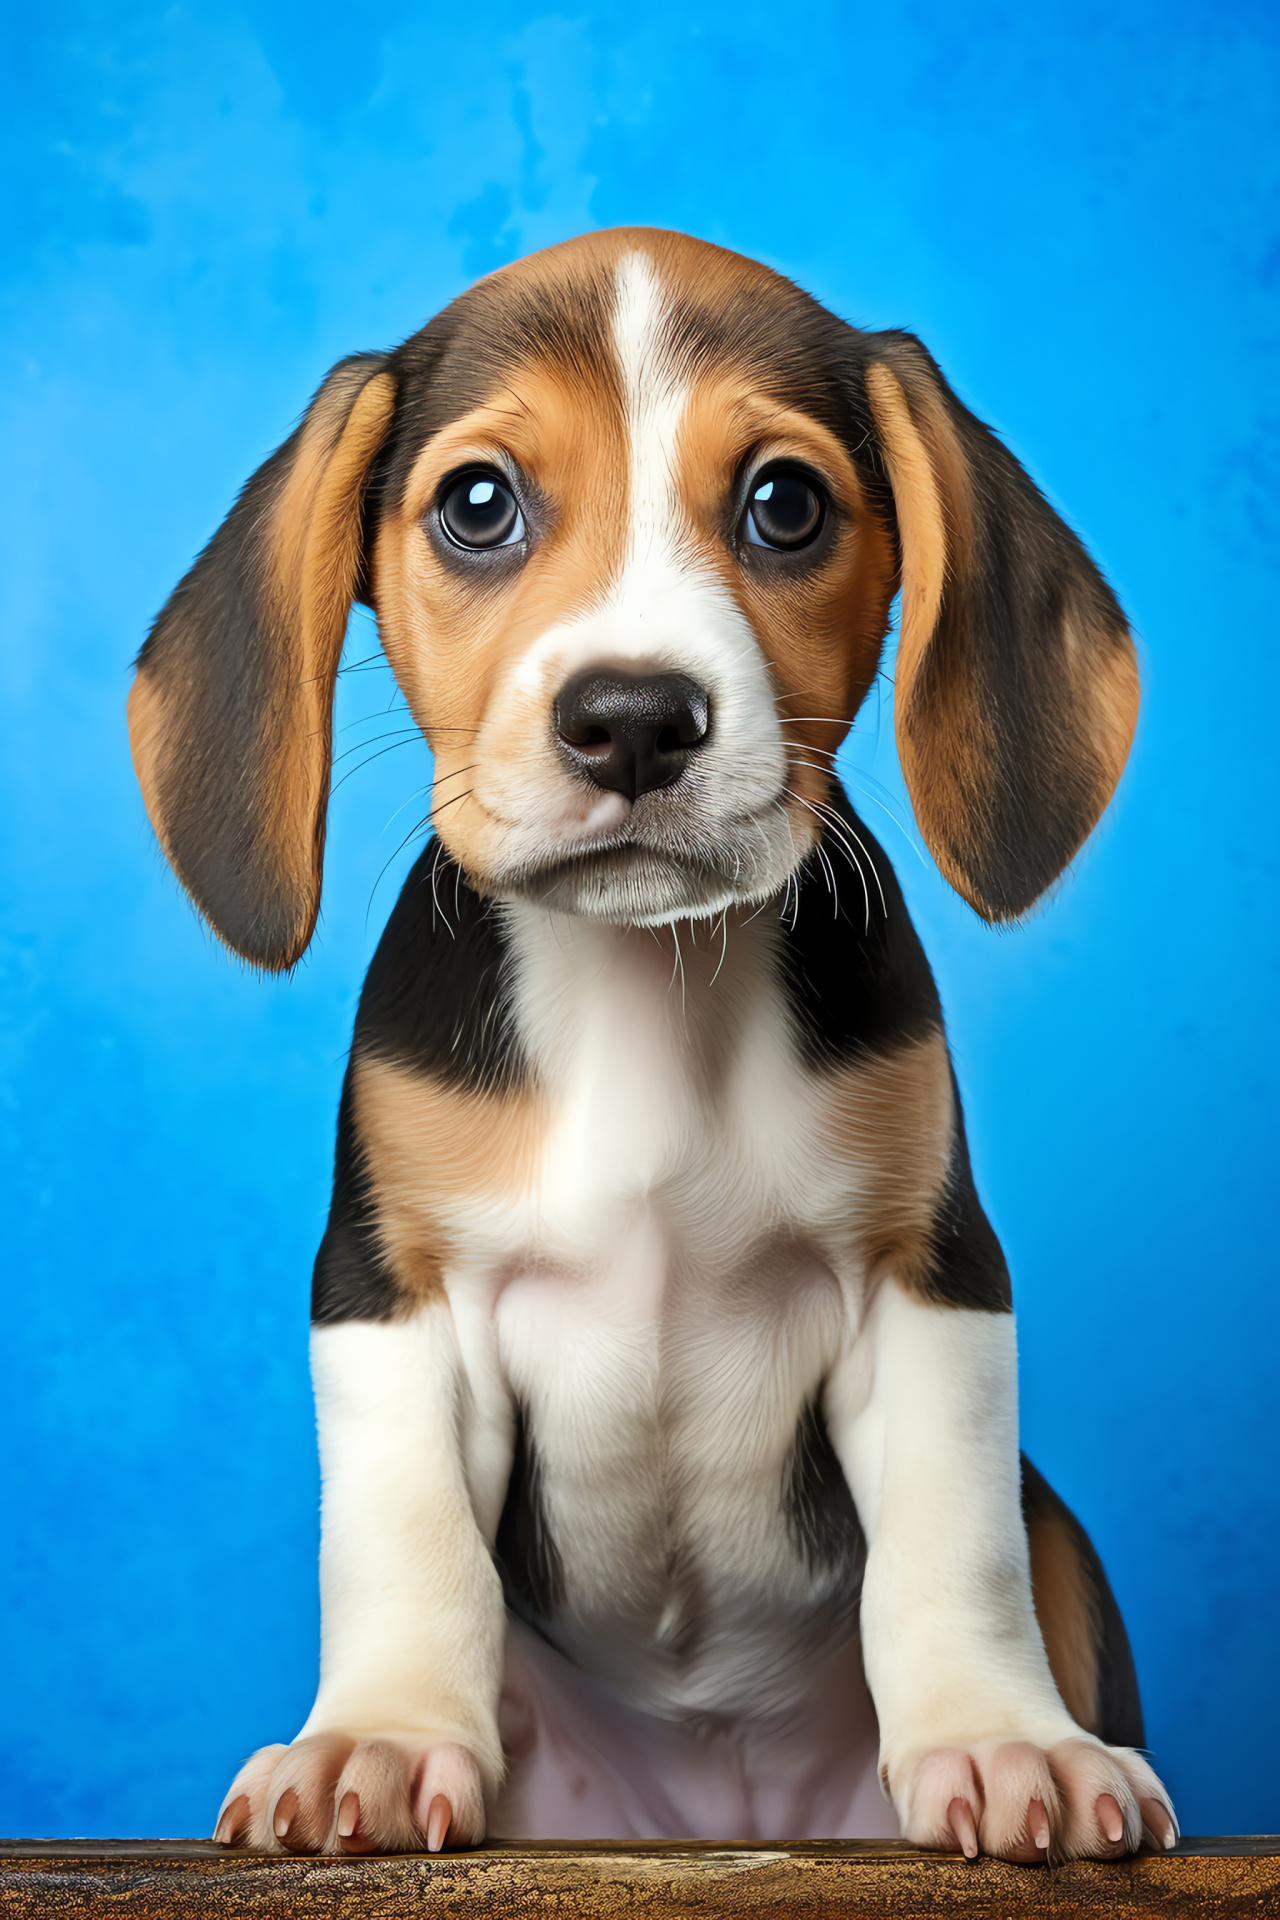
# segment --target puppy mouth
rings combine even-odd
[[[760,903],[780,891],[806,851],[796,846],[786,809],[779,803],[726,822],[710,834],[657,836],[636,829],[632,821],[608,837],[521,863],[496,879],[501,893],[555,910],[619,925],[657,925],[680,919],[710,917],[732,906]]]

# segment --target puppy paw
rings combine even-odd
[[[459,1849],[478,1844],[485,1834],[484,1790],[476,1761],[464,1747],[452,1742],[433,1743],[404,1735],[372,1736],[332,1732],[260,1749],[240,1770],[227,1793],[214,1831],[216,1842],[273,1852],[354,1854]]]
[[[1143,1843],[1162,1851],[1175,1845],[1178,1825],[1164,1788],[1148,1764],[1134,1750],[1107,1747],[1082,1735],[1045,1748],[1022,1742],[987,1742],[932,1750],[893,1771],[889,1784],[905,1837],[920,1846],[961,1851],[971,1859],[981,1852],[1011,1861],[1031,1863],[1079,1858],[1115,1858],[1136,1851]]]

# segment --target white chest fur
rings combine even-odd
[[[815,1083],[798,1062],[763,928],[740,926],[727,946],[710,926],[693,937],[609,929],[532,912],[513,915],[522,1039],[547,1100],[547,1117],[528,1190],[497,1208],[486,1198],[459,1205],[446,1225],[461,1255],[447,1281],[472,1381],[477,1468],[500,1417],[495,1397],[521,1405],[537,1451],[540,1496],[563,1574],[562,1641],[574,1655],[644,1702],[677,1711],[728,1711],[748,1696],[761,1711],[761,1669],[807,1617],[826,1621],[813,1640],[816,1659],[849,1624],[848,1572],[807,1566],[786,1526],[787,1479],[800,1418],[850,1335],[861,1276],[823,1244],[852,1203],[850,1163],[825,1140]],[[778,1688],[780,1707],[809,1676],[794,1658]]]

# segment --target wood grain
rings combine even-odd
[[[1186,1840],[1172,1856],[1143,1855],[1120,1863],[1079,1862],[1057,1868],[1026,1868],[917,1851],[903,1844],[883,1842],[760,1846],[701,1844],[487,1847],[468,1854],[320,1860],[255,1854],[194,1841],[0,1841],[0,1917],[139,1915],[139,1920],[256,1919],[405,1920],[627,1920],[676,1920],[939,1920],[945,1916],[1088,1916],[1090,1920],[1130,1920],[1130,1916],[1280,1916],[1280,1837]]]

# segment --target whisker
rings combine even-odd
[[[675,960],[668,992],[674,983],[678,970],[681,986],[682,1016],[686,1010],[685,977],[683,958],[680,947],[677,922],[672,921],[671,926],[675,956]]]
[[[427,796],[431,790],[428,786],[415,790],[395,809],[384,824],[382,830],[384,834],[391,828],[403,811],[417,800]]]
[[[839,920],[839,905],[838,888],[833,867],[820,838],[815,846],[815,852],[824,872],[833,902],[833,920]]]
[[[782,903],[779,910],[780,919],[785,917],[788,901],[792,900],[791,930],[794,934],[798,918],[800,907],[800,888],[794,872],[788,872],[784,881]],[[792,826],[784,805],[780,799],[773,802],[773,807],[781,813],[789,834],[794,841]],[[763,912],[765,902],[757,912]]]
[[[403,850],[427,822],[421,819],[410,830],[384,863],[377,876],[371,890],[366,910],[365,927],[367,932],[369,919],[377,890],[388,869]],[[433,892],[434,890],[434,862],[433,864]]]
[[[727,906],[720,915],[721,935],[721,952],[719,960],[711,978],[710,985],[713,988],[725,963],[727,955]]]
[[[391,738],[423,737],[415,726],[386,731],[354,744],[333,757],[333,764],[337,766],[343,758],[349,757],[353,753],[375,744],[379,741]],[[344,727],[343,731],[350,730]]]
[[[470,765],[456,769],[445,775],[433,776],[432,786],[417,789],[402,802],[384,824],[383,830],[384,834],[405,809],[417,799],[435,790],[440,785],[452,778],[460,777],[468,772],[476,770],[480,763],[471,763]]]
[[[865,874],[858,856],[843,838],[840,829],[844,824],[827,815],[827,810],[821,811],[791,789],[787,789],[791,797],[813,814],[820,824],[830,830],[858,872],[864,894],[865,914],[864,932],[869,932],[870,912],[870,898]],[[820,840],[817,849],[821,857],[823,852]]]
[[[836,752],[815,746],[806,741],[803,745],[803,751],[818,755],[829,763],[829,767],[833,769],[838,757]],[[790,743],[786,743],[790,751],[795,751],[796,747]]]
[[[395,741],[389,746],[381,748],[376,752],[350,769],[335,783],[331,786],[330,797],[338,791],[347,780],[377,759],[399,748],[412,744],[411,740],[406,738]]]
[[[376,890],[387,870],[397,857],[419,832],[432,826],[439,813],[448,807],[470,798],[475,789],[470,789],[435,806],[411,828],[381,868],[372,890],[366,916],[366,925]],[[433,898],[435,891],[435,867],[437,863],[433,863]],[[450,925],[441,908],[441,917]]]
[[[818,755],[831,763],[829,768],[820,768],[802,760],[792,761],[794,765],[808,765],[812,771],[832,773],[843,782],[857,785],[864,790],[864,797],[879,808],[901,833],[920,864],[928,870],[928,865],[908,824],[891,803],[893,797],[889,789],[864,770],[855,766],[839,769],[838,764],[841,750],[830,750],[805,742],[804,752]],[[805,720],[824,721],[824,716],[779,716],[780,724],[798,724]],[[874,789],[885,798],[878,798]]]
[[[829,778],[833,776],[835,769],[831,766],[825,766],[821,764],[794,757],[790,763],[794,767],[803,767]]]
[[[887,920],[887,905],[875,861],[854,827],[835,814],[834,810],[822,803],[818,803],[837,838],[850,834],[868,861],[877,886],[882,912]],[[856,856],[851,854],[854,861],[862,874],[861,864]],[[863,881],[865,889],[865,875]]]
[[[861,851],[865,855],[876,883],[883,917],[888,918],[887,904],[875,861],[854,827],[847,822],[839,820],[830,808],[824,808],[840,831],[850,833]]]
[[[437,850],[431,864],[431,878],[433,898],[433,909],[437,912],[450,932],[452,938],[456,939],[456,931],[441,907],[439,901],[437,887],[437,882],[442,852],[442,843],[437,842]]]
[[[892,794],[871,776],[850,768],[848,776],[851,783],[856,783],[864,787],[877,787],[888,797],[886,802],[870,791],[860,794],[860,800],[864,800],[877,807],[895,827],[921,865],[928,871],[929,865],[908,823],[891,803],[893,798]]]
[[[345,662],[337,669],[340,675],[345,673],[370,670],[380,665],[390,670],[384,651],[379,650],[357,661]]]
[[[438,806],[434,806],[426,817],[429,822],[433,822],[437,814],[449,806],[454,805],[471,797],[475,789],[471,789],[459,795],[453,796],[443,802]]]

